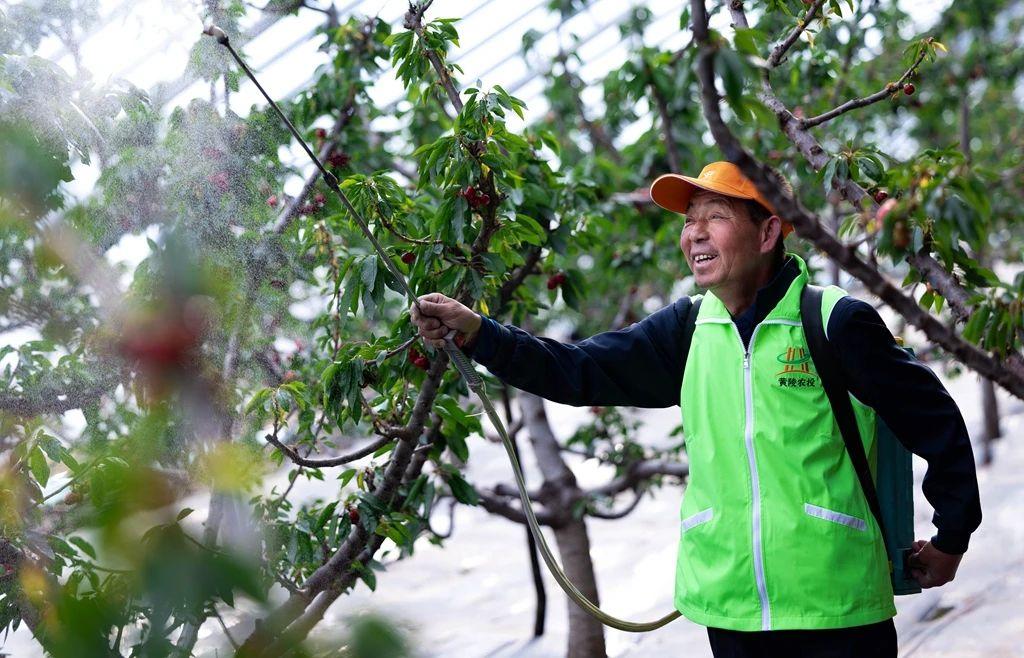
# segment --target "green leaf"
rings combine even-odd
[[[263,409],[265,404],[273,393],[273,389],[268,387],[262,389],[257,392],[246,406],[244,411],[245,415],[251,414],[255,409]]]
[[[315,526],[315,530],[319,531],[324,527],[327,522],[333,515],[338,504],[338,501],[333,501],[325,506],[318,517]]]
[[[50,469],[45,455],[42,450],[38,445],[34,445],[29,454],[29,467],[32,473],[39,485],[45,487],[47,483],[50,473]]]
[[[718,55],[715,60],[716,69],[721,78],[725,89],[727,102],[737,117],[744,120],[748,118],[750,114],[744,103],[743,95],[744,79],[745,75],[743,62],[735,51],[723,48],[719,50]]]
[[[95,549],[89,542],[82,538],[77,536],[68,537],[68,541],[76,546],[91,558],[96,559],[97,555]]]
[[[376,279],[378,263],[377,262],[378,256],[373,253],[364,259],[361,271],[360,279],[365,289],[372,290]]]
[[[340,488],[344,488],[347,484],[357,473],[357,469],[348,469],[339,474],[338,479],[340,483],[339,486]]]
[[[460,502],[474,506],[479,504],[479,497],[473,486],[463,479],[460,473],[453,469],[445,473],[445,479],[449,486],[454,497]]]
[[[176,517],[176,521],[180,521],[190,515],[194,510],[186,507],[179,512]]]

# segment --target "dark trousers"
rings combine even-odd
[[[708,627],[709,642],[715,658],[897,658],[897,636],[892,618],[877,623],[853,627],[830,629],[761,631],[747,632]]]

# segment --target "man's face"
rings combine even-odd
[[[691,199],[680,238],[680,247],[695,277],[696,286],[713,290],[729,287],[756,275],[762,243],[760,227],[753,224],[744,201],[700,190]]]

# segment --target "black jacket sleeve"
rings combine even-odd
[[[536,337],[512,325],[503,325],[484,315],[478,336],[467,354],[507,384],[553,401],[574,406],[597,405],[660,408],[678,405],[685,357],[681,352],[681,340],[684,322],[691,305],[690,297],[684,297],[661,309],[639,322],[620,330],[601,333],[574,344],[565,344],[549,338]]]
[[[961,412],[939,379],[931,370],[900,347],[874,308],[866,302],[845,296],[837,302],[828,322],[828,338],[836,347],[851,393],[863,403],[873,408],[908,450],[926,460],[928,464],[922,485],[924,495],[934,509],[933,522],[938,531],[931,541],[936,548],[948,554],[961,554],[966,551],[970,535],[981,523],[981,511],[974,457],[970,440]]]

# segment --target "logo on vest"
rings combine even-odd
[[[777,379],[776,386],[790,388],[813,388],[818,386],[816,379],[819,375],[810,369],[811,358],[807,349],[803,347],[788,347],[784,353],[778,355],[777,360],[784,365],[783,369],[775,375]]]

